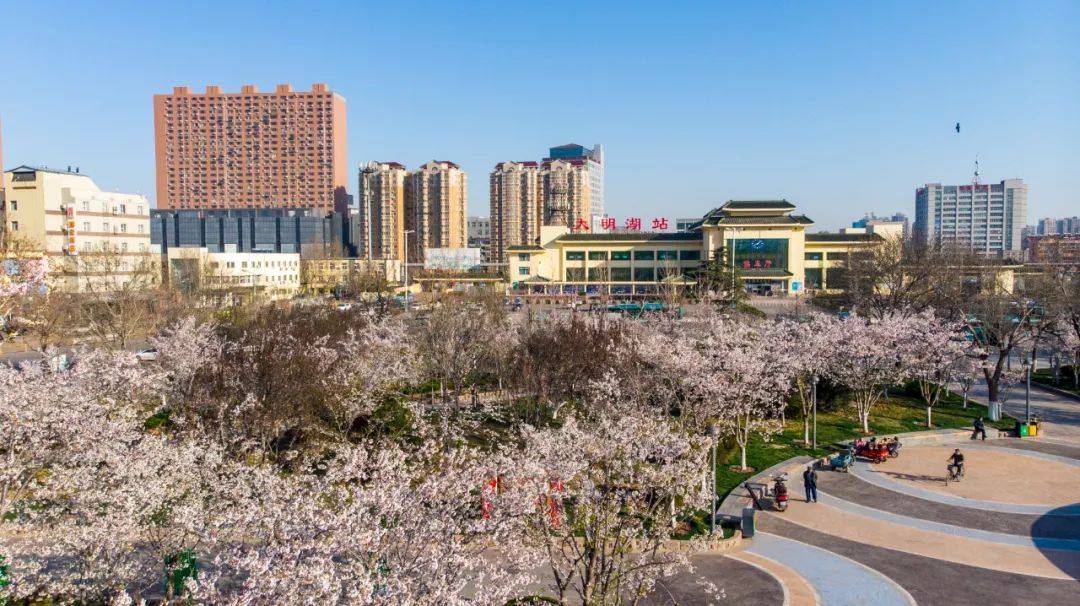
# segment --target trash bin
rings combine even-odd
[[[741,529],[743,537],[750,538],[754,536],[755,528],[755,509],[752,507],[744,507],[742,511],[741,525]]]
[[[1016,433],[1017,437],[1028,437],[1028,426],[1026,423],[1018,421],[1016,424]]]
[[[1038,423],[1028,423],[1028,437],[1034,437],[1038,435]]]

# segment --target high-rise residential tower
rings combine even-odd
[[[1022,231],[1026,225],[1028,187],[1021,179],[1007,179],[995,184],[944,185],[933,183],[916,189],[916,213],[914,229],[915,238],[922,243],[955,245],[993,256],[1019,258],[1022,250]]]
[[[239,93],[223,93],[219,86],[208,86],[204,94],[192,93],[188,87],[175,87],[171,94],[154,95],[154,108],[158,209],[317,208],[327,212],[347,206],[346,122],[345,99],[322,84],[314,84],[310,91],[297,92],[284,83],[269,93],[259,93],[255,86],[244,85]]]
[[[591,231],[593,226],[591,200],[592,189],[590,185],[590,164],[588,160],[579,158],[565,159],[546,158],[541,162],[538,175],[539,189],[542,201],[542,220],[544,225],[564,225],[575,231]]]
[[[539,182],[539,163],[532,161],[523,162],[503,162],[496,165],[490,176],[491,259],[498,263],[505,262],[504,255],[507,247],[528,245],[538,243],[540,227],[543,223],[543,212]]]
[[[371,259],[404,259],[404,234],[406,221],[405,208],[405,185],[407,172],[403,164],[395,162],[370,162],[360,168],[356,209],[359,228],[357,236],[358,255]]]
[[[405,182],[405,205],[406,229],[415,231],[408,238],[408,261],[415,263],[424,261],[424,251],[429,248],[465,248],[467,244],[466,212],[467,204],[467,176],[456,163],[433,160],[408,173]]]
[[[558,159],[570,161],[588,176],[584,179],[584,187],[587,191],[589,221],[591,229],[594,223],[599,224],[598,219],[605,216],[604,169],[604,152],[602,144],[595,144],[592,149],[572,143],[550,148],[547,160],[554,160]]]

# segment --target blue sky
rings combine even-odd
[[[132,2],[58,3],[0,1],[5,27],[0,46],[5,62],[1,103],[5,164],[79,165],[105,188],[154,194],[152,95],[182,85],[218,84],[230,92],[249,82],[265,90],[287,81],[299,89],[324,81],[348,99],[350,191],[355,190],[355,164],[372,159],[401,161],[412,167],[433,158],[456,160],[470,174],[470,214],[488,214],[488,172],[500,160],[540,159],[551,145],[572,142],[606,145],[608,211],[617,217],[695,216],[728,198],[788,198],[825,228],[837,227],[869,211],[914,213],[914,188],[925,182],[968,183],[977,154],[984,182],[1020,176],[1030,184],[1029,224],[1038,217],[1080,214],[1080,2],[768,2],[607,2],[549,3],[467,2]]]

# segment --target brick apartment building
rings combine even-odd
[[[316,208],[326,212],[345,209],[347,202],[346,114],[345,99],[322,84],[314,84],[310,91],[297,92],[284,83],[273,92],[261,93],[253,85],[244,85],[239,93],[223,93],[219,86],[207,86],[205,93],[192,93],[188,87],[175,87],[171,94],[154,95],[154,112],[158,209]]]

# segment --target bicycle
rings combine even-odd
[[[953,464],[949,464],[947,467],[947,473],[945,479],[946,486],[948,485],[949,481],[958,482],[964,477],[964,470],[962,465],[960,466]]]

